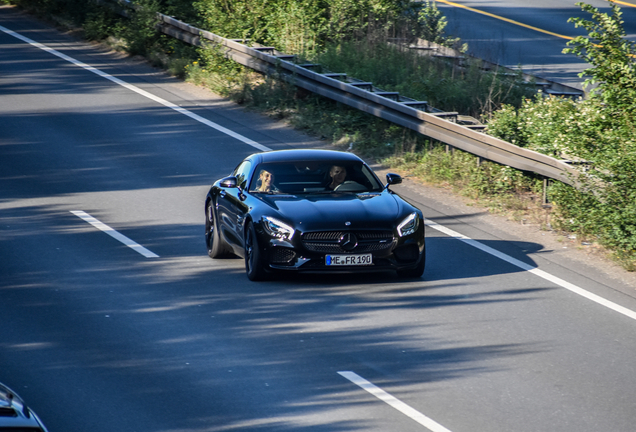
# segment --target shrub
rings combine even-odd
[[[410,2],[403,0],[277,0],[268,1],[237,0],[198,0],[193,3],[194,9],[198,12],[202,24],[207,29],[223,37],[248,39],[253,42],[274,46],[289,54],[306,54],[320,51],[327,43],[355,38],[376,30],[390,31],[410,7]]]
[[[481,70],[479,61],[470,62],[468,67],[457,67],[454,63],[419,55],[415,52],[389,43],[386,38],[369,38],[364,40],[348,41],[327,45],[323,51],[313,56],[311,60],[333,71],[342,72],[359,79],[372,82],[377,86],[388,91],[396,91],[404,96],[426,101],[432,106],[447,111],[454,111],[479,118],[487,118],[496,109],[507,103],[518,107],[523,99],[536,93],[533,86],[525,83],[521,75],[511,76]]]
[[[584,27],[589,33],[588,37],[580,36],[570,42],[566,52],[575,54],[589,62],[592,66],[581,74],[590,78],[585,83],[598,85],[588,99],[579,101],[564,99],[538,97],[532,100],[526,100],[518,110],[509,106],[495,114],[488,127],[489,133],[539,152],[582,162],[579,167],[584,176],[579,190],[563,184],[556,184],[550,189],[555,208],[555,226],[596,238],[603,244],[614,249],[626,268],[633,269],[636,258],[636,123],[634,116],[636,112],[636,45],[624,39],[620,9],[612,4],[612,15],[605,14],[586,4],[578,4],[593,16],[591,21],[578,18],[570,20],[578,26]]]

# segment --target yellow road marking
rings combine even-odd
[[[545,30],[532,26],[513,20],[497,15],[467,6],[456,3],[446,0],[436,0],[437,2],[448,4],[448,5],[461,8],[497,19],[516,25],[549,35],[568,40],[573,40],[573,37],[563,35]],[[616,1],[617,4],[621,2]]]
[[[613,0],[614,3],[620,4],[626,6],[632,7],[636,7],[636,4],[634,4],[622,1],[617,0]]]

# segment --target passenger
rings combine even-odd
[[[329,174],[331,178],[331,182],[327,185],[326,190],[333,190],[340,185],[345,181],[347,175],[347,171],[345,167],[335,165],[331,167]]]

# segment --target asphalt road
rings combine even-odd
[[[257,146],[277,149],[324,145],[137,62],[76,41],[4,6],[0,8],[0,370],[0,380],[22,394],[53,432],[327,431],[578,432],[632,432],[636,421],[636,301],[634,289],[540,242],[530,241],[443,195],[409,182],[399,191],[421,207],[429,221],[427,270],[421,280],[401,280],[390,274],[356,277],[290,277],[264,283],[248,282],[241,259],[209,260],[203,242],[203,199],[211,182],[227,173]],[[86,222],[84,212],[116,231]]]
[[[578,74],[590,66],[571,54],[563,54],[562,52],[570,38],[588,34],[581,28],[576,29],[573,23],[567,23],[570,17],[581,17],[589,20],[592,16],[581,11],[575,0],[506,0],[497,2],[480,0],[437,0],[437,5],[449,22],[445,34],[460,38],[462,42],[468,44],[468,53],[477,57],[494,63],[513,68],[521,67],[522,70],[535,76],[581,89],[583,80]],[[636,0],[627,0],[614,2],[622,9],[625,30],[629,39],[636,42]],[[587,0],[583,2],[598,8],[603,12],[610,13],[609,2],[602,0]]]

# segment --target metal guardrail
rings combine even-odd
[[[585,91],[571,86],[535,76],[524,72],[517,68],[511,68],[479,58],[470,55],[453,48],[448,47],[418,38],[413,41],[412,39],[394,38],[390,43],[396,46],[400,46],[419,53],[419,55],[446,59],[461,67],[466,67],[468,62],[477,62],[483,71],[494,72],[501,76],[515,77],[516,78],[520,77],[524,79],[526,85],[531,85],[545,94],[576,99],[585,97]]]
[[[250,47],[238,40],[223,38],[208,31],[202,30],[163,14],[158,14],[160,31],[189,44],[197,46],[213,45],[224,48],[227,57],[247,67],[269,75],[275,75],[297,86],[412,130],[482,158],[521,170],[535,173],[576,187],[581,173],[564,161],[531,150],[525,149],[491,136],[479,132],[468,126],[457,124],[458,113],[445,113],[430,107],[427,102],[410,99],[393,92],[386,92],[375,87],[370,83],[347,78],[345,74],[327,72],[322,74],[311,70],[320,65],[294,63],[297,57],[280,53],[271,47]],[[114,0],[118,3],[133,7],[128,0]]]

